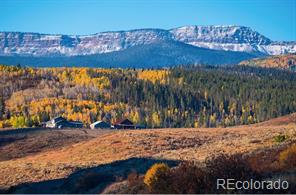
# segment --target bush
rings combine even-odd
[[[283,151],[279,154],[279,162],[281,166],[281,167],[285,168],[290,169],[296,168],[296,144],[294,144],[292,145]]]
[[[277,143],[281,143],[288,139],[288,136],[284,135],[278,135],[274,137],[274,141]]]
[[[201,168],[197,166],[192,162],[183,162],[177,167],[169,169],[166,165],[162,164],[156,164],[151,167],[147,172],[145,176],[146,181],[144,181],[146,185],[149,189],[150,193],[159,194],[164,194],[168,193],[173,194],[179,194],[200,193],[208,192],[206,191],[210,186],[208,182],[207,173]]]
[[[139,179],[139,175],[135,172],[133,172],[129,174],[127,178],[128,187],[129,186],[134,186],[138,183]]]
[[[182,162],[177,168],[171,169],[168,179],[167,177],[166,179],[168,183],[167,186],[169,186],[169,193],[179,194],[183,194],[204,193],[208,193],[210,189],[213,185],[210,183],[207,172],[202,168],[195,165],[194,162]]]
[[[278,179],[281,174],[288,170],[287,169],[283,172],[263,171],[260,169],[255,169],[251,164],[258,160],[259,156],[255,156],[253,160],[250,163],[250,156],[244,156],[240,154],[235,155],[220,155],[206,160],[205,165],[201,166],[196,165],[194,162],[182,162],[176,167],[170,168],[165,164],[161,163],[155,164],[147,171],[143,182],[139,182],[139,176],[136,174],[130,174],[128,178],[128,182],[130,190],[129,193],[150,192],[148,193],[161,194],[182,194],[215,193],[278,193],[295,192],[294,187],[283,191],[264,189],[266,190],[248,189],[217,189],[217,179],[233,179],[237,181],[248,181],[251,179],[261,181],[265,180],[268,178],[273,178]],[[282,163],[287,167],[296,168],[296,143],[280,153],[279,160]],[[278,151],[271,153],[267,151],[269,155],[274,155],[274,160],[276,160]],[[264,163],[266,161],[258,161],[255,165]]]
[[[163,163],[155,163],[146,173],[144,179],[144,183],[150,188],[152,188],[154,184],[156,184],[160,179],[162,175],[169,171],[170,168],[169,168],[167,164]]]
[[[143,175],[142,177],[137,174],[136,172],[133,172],[129,174],[127,178],[128,189],[125,191],[120,192],[122,195],[122,193],[127,194],[144,194],[149,193],[149,192],[146,186],[143,182]]]
[[[226,155],[218,155],[220,156],[213,158],[215,159],[207,159],[206,162],[206,166],[207,170],[211,176],[211,177],[224,179],[228,178],[239,179],[244,179],[253,178],[256,174],[252,169],[249,164],[248,161],[238,154],[239,155],[234,155],[230,156]]]
[[[213,159],[208,159],[206,162],[206,168],[208,173],[209,181],[212,185],[212,186],[215,186],[217,179],[229,179],[229,178],[242,181],[252,179],[256,180],[260,180],[260,175],[251,168],[249,163],[248,163],[247,159],[243,158],[243,156],[239,154],[230,156],[226,155],[221,155]],[[240,193],[238,192],[229,190],[225,190],[221,189],[218,191],[213,187],[211,193]]]

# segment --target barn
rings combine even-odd
[[[113,125],[115,129],[134,129],[136,128],[134,124],[128,119],[122,119],[124,120],[120,120],[114,123],[114,125]]]
[[[91,130],[92,129],[110,129],[111,127],[112,126],[108,123],[104,121],[97,121],[93,123],[90,125]]]

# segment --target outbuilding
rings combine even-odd
[[[117,129],[135,129],[135,125],[128,119],[122,119],[124,120],[120,120],[114,123],[114,128]]]

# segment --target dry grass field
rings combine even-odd
[[[0,188],[4,189],[25,183],[40,182],[49,180],[50,181],[61,178],[66,178],[70,175],[79,170],[85,170],[94,167],[111,164],[115,162],[124,162],[126,166],[137,166],[128,164],[130,159],[156,159],[176,161],[183,160],[192,160],[202,163],[208,157],[223,153],[228,154],[245,153],[249,153],[276,147],[284,147],[289,144],[296,142],[296,113],[288,116],[262,123],[253,125],[224,128],[200,128],[158,129],[105,131],[95,130],[48,130],[20,135],[0,135],[1,142],[0,147]],[[276,142],[274,137],[279,135],[284,135],[288,138],[280,143]],[[137,162],[139,166],[147,166],[141,161]],[[122,173],[125,175],[129,173]]]

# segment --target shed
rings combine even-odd
[[[120,120],[114,123],[114,128],[117,129],[135,129],[135,125],[128,119],[122,119],[124,120]]]

